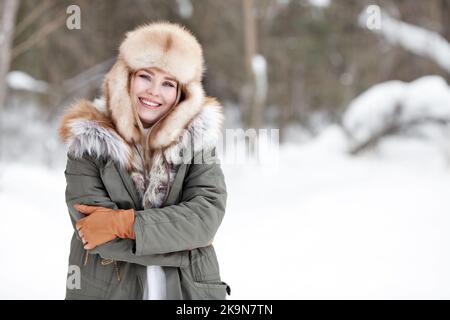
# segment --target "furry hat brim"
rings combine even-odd
[[[158,68],[174,76],[182,87],[185,99],[173,108],[151,128],[146,144],[152,149],[164,148],[174,143],[188,123],[201,111],[205,96],[201,81],[205,69],[202,48],[196,39],[190,32],[180,25],[164,22],[142,26],[133,31],[127,33],[126,38],[121,45],[118,59],[106,76],[103,85],[103,92],[109,114],[116,126],[118,132],[127,142],[140,141],[140,132],[129,92],[130,76],[137,70],[152,67]]]
[[[152,67],[159,68],[174,76],[181,84],[186,85],[191,81],[201,82],[205,68],[203,54],[201,46],[192,33],[182,26],[177,24],[166,22],[159,22],[145,25],[127,33],[125,39],[122,43],[119,50],[119,55],[128,66],[134,71],[145,68]]]

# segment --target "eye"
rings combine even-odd
[[[164,82],[164,85],[167,86],[171,87],[175,87],[173,83],[169,82]]]
[[[149,75],[145,74],[141,74],[138,76],[147,80],[151,80],[151,77]]]

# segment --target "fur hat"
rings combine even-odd
[[[107,111],[115,125],[117,131],[127,142],[138,141],[142,138],[142,126],[132,103],[129,90],[131,74],[140,69],[154,67],[158,68],[170,74],[176,78],[181,88],[184,99],[176,105],[151,127],[146,144],[151,149],[157,149],[166,147],[175,142],[189,122],[194,117],[201,111],[205,99],[205,95],[201,82],[205,68],[203,54],[201,46],[195,37],[183,26],[167,22],[157,22],[141,26],[132,31],[128,32],[120,47],[117,60],[105,77],[103,85],[103,94],[106,100]]]

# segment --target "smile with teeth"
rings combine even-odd
[[[146,106],[147,107],[154,108],[158,108],[162,105],[161,104],[148,100],[144,98],[139,98],[140,102]]]

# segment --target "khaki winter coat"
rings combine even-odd
[[[190,119],[186,128],[176,140],[156,153],[150,171],[145,173],[139,165],[138,149],[121,135],[106,108],[104,99],[91,102],[83,100],[75,104],[68,109],[61,123],[60,133],[68,148],[68,158],[65,173],[67,183],[66,201],[74,231],[70,247],[68,283],[65,299],[142,299],[147,265],[161,265],[166,275],[167,299],[226,299],[226,294],[230,295],[230,286],[221,279],[218,260],[213,245],[208,245],[217,232],[225,213],[227,194],[223,173],[214,153],[223,120],[222,109],[215,99],[206,97],[199,112]],[[75,230],[75,222],[84,216],[72,207],[76,203],[120,209],[135,209],[134,231],[136,236],[135,240],[117,238],[88,251],[84,250],[83,245]],[[147,190],[142,189],[146,184],[141,183],[147,173]],[[74,278],[80,270],[79,286]]]

